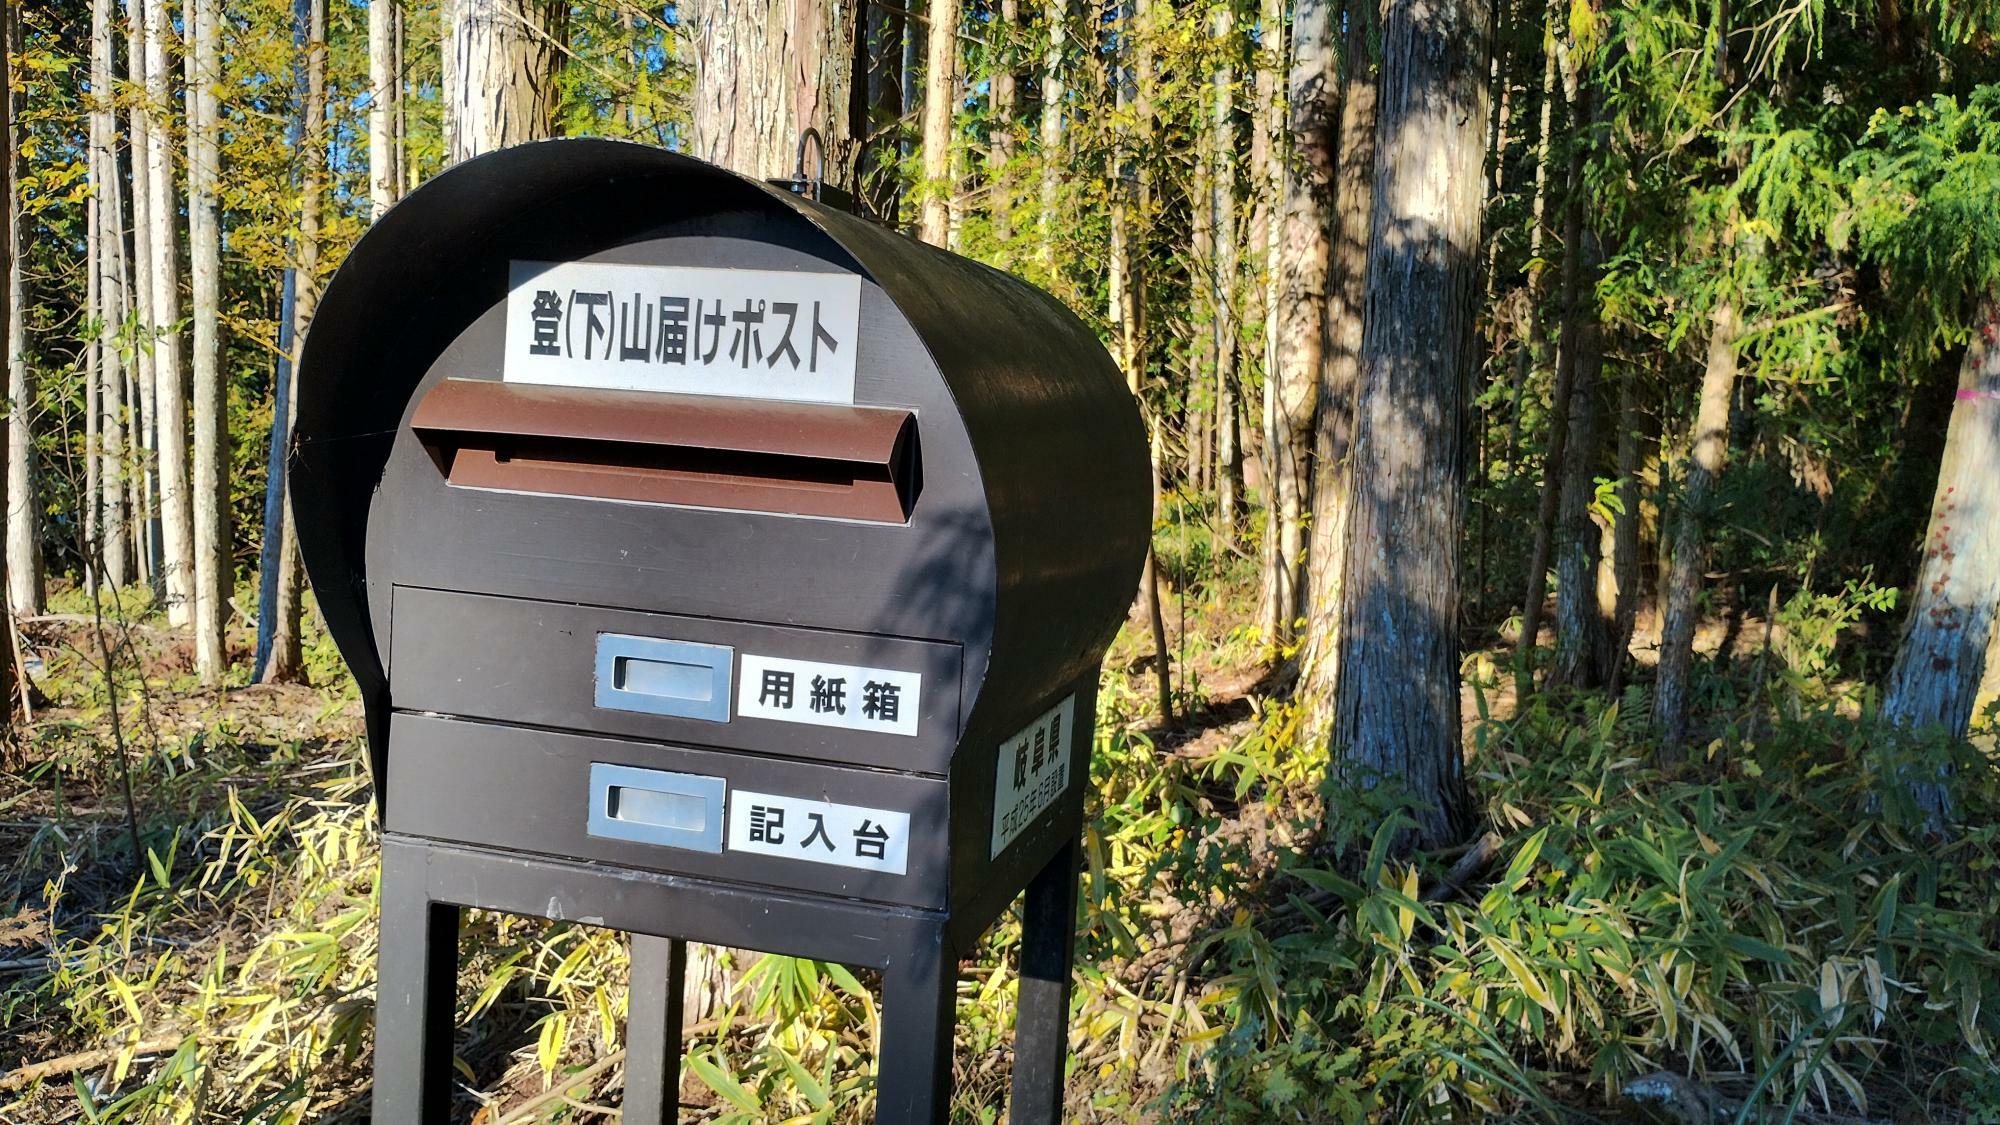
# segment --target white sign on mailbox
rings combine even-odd
[[[737,716],[914,737],[919,727],[922,677],[920,673],[778,658],[744,653],[737,681]]]
[[[804,798],[734,790],[730,792],[727,849],[901,875],[906,873],[910,816],[904,812],[868,808]]]
[[[995,858],[1070,787],[1070,757],[1075,697],[1070,695],[1001,745],[996,766],[995,794],[990,856]]]
[[[576,262],[551,263],[512,262],[507,306],[503,379],[521,383],[851,404],[854,397],[861,278],[847,274]]]

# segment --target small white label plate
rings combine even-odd
[[[918,733],[922,680],[921,673],[778,658],[744,653],[737,682],[737,716],[914,737]]]
[[[910,816],[904,812],[868,808],[802,798],[731,789],[729,803],[727,851],[752,853],[901,875],[906,873]]]
[[[997,763],[990,857],[997,857],[1021,832],[1056,801],[1070,786],[1070,755],[1074,733],[1073,719],[1075,696],[1070,695],[1000,746]]]
[[[522,383],[849,404],[854,400],[860,282],[858,275],[575,262],[557,263],[512,262],[507,305],[503,379]]]

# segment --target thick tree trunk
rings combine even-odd
[[[790,177],[795,170],[800,136],[807,127],[817,129],[826,143],[824,182],[842,188],[852,187],[858,139],[865,135],[865,115],[857,115],[852,83],[867,79],[853,74],[859,7],[847,2],[814,4],[791,0],[704,0],[694,14],[696,77],[691,152],[737,172],[762,177]],[[719,949],[693,944],[689,952],[683,1000],[687,1019],[705,1019],[718,1007],[728,982]],[[915,69],[907,49],[904,56],[905,106],[913,100],[908,82]],[[914,42],[914,28],[905,26],[904,47]]]
[[[219,87],[222,81],[219,44],[221,14],[219,0],[186,0],[184,22],[191,45],[191,78],[188,88],[189,237],[192,282],[193,350],[193,474],[191,483],[196,664],[202,683],[219,684],[226,668],[225,632],[233,580],[229,549],[227,465],[229,434],[219,328],[221,235],[217,191],[220,155]]]
[[[401,89],[400,75],[396,65],[395,33],[398,13],[398,0],[368,0],[368,51],[371,88],[368,109],[368,150],[371,218],[380,218],[396,200],[399,179],[396,159],[395,122],[400,109]]]
[[[1891,724],[1914,730],[1936,730],[1953,739],[1966,737],[1992,648],[1996,614],[2000,614],[2000,298],[1990,297],[1981,302],[1962,365],[1915,589],[1899,648],[1884,688],[1880,715]],[[1951,793],[1945,778],[1908,778],[1911,795],[1938,827],[1949,825],[1953,813]]]
[[[153,123],[147,139],[147,176],[151,199],[148,218],[151,234],[156,415],[154,432],[158,457],[162,579],[170,623],[183,626],[193,623],[195,593],[187,431],[187,385],[181,362],[179,268],[174,154],[168,116],[170,75],[167,0],[146,0],[146,104]]]
[[[910,33],[905,11],[901,6],[865,4],[868,67],[866,128],[858,142],[857,171],[857,194],[883,223],[894,223],[902,189],[897,146],[904,113],[902,64],[904,37]]]
[[[569,5],[558,0],[451,0],[452,10],[445,71],[452,84],[446,87],[448,160],[453,163],[506,146],[553,135],[557,75],[562,62]]]
[[[1712,314],[1706,364],[1675,526],[1660,645],[1654,704],[1654,723],[1666,760],[1677,761],[1689,731],[1689,683],[1693,659],[1693,640],[1706,557],[1705,536],[1712,497],[1727,461],[1730,415],[1738,369],[1736,345],[1741,333],[1740,320],[1732,298],[1719,298]]]
[[[796,171],[801,134],[809,127],[817,130],[825,144],[824,183],[845,189],[852,187],[859,139],[866,123],[852,120],[853,54],[860,8],[850,0],[814,4],[803,0],[703,0],[694,7],[692,41],[696,52],[691,154],[735,171],[760,178],[788,178]],[[906,28],[905,45],[914,41]],[[820,170],[809,165],[808,176]]]
[[[1388,784],[1409,798],[1419,828],[1410,842],[1435,847],[1457,841],[1466,823],[1459,712],[1458,588],[1464,492],[1462,461],[1467,390],[1477,357],[1474,336],[1483,179],[1490,13],[1487,0],[1390,0],[1384,17],[1371,249],[1368,256],[1361,371],[1355,410],[1352,532],[1343,601],[1342,655],[1333,746],[1338,775],[1351,788]]]
[[[1325,349],[1317,374],[1310,536],[1306,560],[1308,620],[1301,696],[1305,705],[1305,727],[1313,741],[1330,738],[1341,668],[1342,604],[1352,506],[1351,461],[1355,403],[1361,352],[1366,272],[1371,249],[1379,69],[1375,61],[1377,0],[1350,0],[1342,53],[1347,62],[1343,81],[1335,185],[1336,196],[1327,279]]]
[[[1235,30],[1232,10],[1227,4],[1216,6],[1211,15],[1211,36],[1219,60],[1211,76],[1212,90],[1209,127],[1211,232],[1214,239],[1212,266],[1214,315],[1213,324],[1216,365],[1216,401],[1215,418],[1218,527],[1224,544],[1235,544],[1241,455],[1237,411],[1237,367],[1238,351],[1236,310],[1240,285],[1238,256],[1235,182],[1234,73],[1229,61],[1234,56]]]
[[[1275,227],[1274,267],[1277,296],[1270,311],[1273,362],[1269,376],[1274,393],[1274,525],[1278,548],[1271,595],[1276,609],[1274,642],[1291,643],[1295,620],[1309,609],[1301,595],[1306,560],[1304,512],[1311,495],[1311,456],[1313,423],[1319,406],[1320,374],[1327,355],[1328,276],[1334,233],[1333,187],[1337,150],[1339,73],[1334,41],[1336,0],[1297,0],[1293,9],[1291,70],[1289,75],[1290,155],[1283,156],[1282,204]]]
[[[958,57],[957,40],[960,9],[958,0],[930,0],[926,84],[923,114],[923,186],[918,237],[935,246],[947,246],[951,236],[952,200],[958,188],[952,175],[953,159],[953,124],[957,102]]]
[[[302,122],[300,210],[288,361],[281,369],[281,377],[295,382],[298,357],[316,305],[319,286],[322,196],[325,189],[328,138],[325,133],[327,67],[326,0],[303,0],[307,8]],[[296,683],[305,679],[301,626],[304,580],[291,505],[282,507],[275,575],[275,594],[269,607],[268,654],[261,673],[265,683]],[[296,410],[296,395],[287,387],[285,432],[290,434]]]

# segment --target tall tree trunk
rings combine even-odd
[[[103,578],[103,552],[102,455],[104,448],[103,351],[100,345],[107,301],[102,289],[105,248],[103,237],[104,185],[99,158],[99,121],[94,107],[88,109],[88,143],[86,165],[92,192],[86,204],[86,299],[84,309],[85,321],[101,325],[89,340],[80,341],[85,377],[85,485],[79,500],[82,511],[82,535],[79,547],[81,572],[87,589],[94,589]],[[93,100],[104,87],[93,84]]]
[[[1894,725],[1915,730],[1932,729],[1954,739],[1965,738],[1979,695],[1986,663],[1994,655],[1995,614],[2000,614],[2000,438],[2000,298],[1989,294],[1980,304],[1961,369],[1914,594],[1897,654],[1884,687],[1881,716]],[[1938,828],[1949,824],[1953,814],[1951,791],[1944,777],[1908,778],[1912,797]]]
[[[1232,7],[1224,3],[1215,7],[1211,15],[1211,38],[1218,57],[1211,78],[1212,90],[1209,127],[1211,232],[1214,239],[1212,266],[1216,368],[1215,431],[1218,527],[1224,543],[1233,545],[1237,536],[1237,513],[1241,455],[1237,414],[1237,370],[1238,348],[1236,312],[1240,287],[1235,192],[1234,72],[1230,62],[1234,58],[1235,31]]]
[[[690,149],[696,155],[745,175],[788,178],[795,170],[800,136],[807,127],[817,129],[826,143],[825,183],[844,188],[852,186],[858,139],[865,136],[866,116],[857,113],[852,84],[867,77],[853,73],[860,6],[846,2],[796,6],[779,0],[703,0],[694,13],[695,99]],[[696,944],[690,945],[683,1001],[687,1019],[704,1019],[717,1009],[728,985],[719,949]],[[914,101],[908,82],[916,69],[907,50],[904,57],[905,106]],[[905,47],[914,41],[914,28],[905,26]]]
[[[1556,650],[1549,683],[1584,688],[1601,687],[1608,679],[1612,607],[1600,602],[1597,578],[1602,535],[1591,514],[1603,444],[1602,348],[1595,293],[1597,250],[1594,234],[1581,228],[1566,254],[1579,260],[1573,303],[1565,311],[1563,350],[1571,366],[1569,438],[1558,474],[1559,497],[1553,549],[1556,576]]]
[[[289,323],[286,360],[278,376],[288,384],[282,397],[285,405],[284,432],[290,434],[296,411],[296,366],[316,305],[319,283],[323,194],[327,167],[326,104],[326,0],[301,0],[306,27],[301,107],[300,216]],[[302,682],[304,673],[301,621],[304,578],[291,506],[285,503],[279,521],[274,596],[267,610],[271,618],[261,679],[268,684]]]
[[[1273,252],[1277,296],[1269,312],[1273,363],[1268,377],[1274,389],[1274,523],[1278,547],[1272,598],[1279,613],[1274,640],[1283,645],[1293,640],[1293,622],[1308,608],[1300,592],[1305,578],[1305,508],[1311,497],[1311,449],[1313,424],[1319,403],[1319,377],[1327,356],[1327,285],[1334,230],[1333,189],[1337,150],[1339,72],[1334,40],[1336,0],[1295,0],[1292,28],[1292,63],[1289,76],[1289,155],[1278,145],[1283,171],[1282,204],[1274,230],[1276,240]]]
[[[1483,176],[1490,14],[1488,0],[1390,0],[1383,24],[1375,185],[1354,438],[1352,533],[1343,599],[1342,652],[1333,747],[1339,775],[1351,787],[1391,784],[1414,802],[1415,842],[1439,847],[1457,840],[1467,821],[1460,736],[1458,611],[1459,543],[1464,504],[1462,453],[1467,390],[1477,358],[1474,336]]]
[[[1315,742],[1331,737],[1341,668],[1342,607],[1353,496],[1351,481],[1355,401],[1360,367],[1365,280],[1371,245],[1376,153],[1376,107],[1380,75],[1374,49],[1380,0],[1349,0],[1342,53],[1344,60],[1332,233],[1327,276],[1324,352],[1317,373],[1310,537],[1307,552],[1307,645],[1301,689],[1307,731]]]
[[[1004,265],[1012,258],[1013,212],[1016,204],[1015,185],[1018,122],[1020,118],[1018,60],[1023,34],[1019,0],[1000,0],[997,24],[990,30],[999,46],[991,80],[992,113],[989,137],[990,200],[988,207],[998,259]]]
[[[1571,146],[1564,217],[1564,241],[1561,277],[1562,345],[1558,348],[1543,471],[1516,657],[1517,686],[1524,690],[1530,683],[1547,592],[1547,576],[1567,457],[1577,365],[1573,342],[1583,262],[1577,250],[1583,231],[1583,145]],[[1546,195],[1548,133],[1546,126],[1552,102],[1552,90],[1543,107],[1545,126],[1537,170],[1536,226],[1530,256],[1539,263],[1542,252],[1539,246]],[[1540,312],[1539,267],[1531,267],[1530,350],[1539,361],[1546,353],[1547,318]],[[1564,75],[1564,99],[1575,102],[1577,89],[1574,68]],[[1561,48],[1549,47],[1549,72],[1555,71]]]
[[[867,202],[869,211],[885,223],[893,223],[901,193],[898,145],[904,111],[902,62],[904,37],[910,32],[904,9],[897,5],[866,4],[865,9],[869,65],[867,77],[867,118],[857,160],[857,195]]]
[[[445,90],[448,105],[447,154],[452,163],[506,146],[553,135],[557,73],[563,60],[568,4],[559,0],[449,0],[453,6],[446,73],[454,83]]]
[[[960,10],[958,0],[930,0],[926,86],[923,113],[923,186],[919,238],[935,246],[947,246],[951,232],[951,202],[958,188],[953,181],[953,125],[957,102],[958,56],[957,41]]]
[[[18,243],[15,166],[18,144],[15,135],[17,108],[14,96],[12,61],[17,49],[18,12],[10,6],[0,7],[0,90],[5,93],[0,98],[0,197],[6,200],[6,229],[0,236],[0,268],[9,279],[18,276],[20,247]],[[12,740],[15,675],[11,644],[0,643],[0,739]],[[12,324],[16,311],[14,305],[15,285],[0,285],[0,324]],[[11,614],[0,605],[0,623],[12,629]],[[7,588],[6,576],[0,573],[0,592]],[[5,569],[6,560],[0,556],[0,571]]]
[[[8,302],[5,319],[7,380],[5,565],[8,606],[15,614],[39,612],[43,602],[39,509],[33,472],[33,436],[30,422],[34,405],[28,360],[26,275],[23,257],[27,248],[27,236],[16,185],[22,170],[18,149],[10,147],[7,159],[12,163],[6,198],[6,215],[12,246],[6,271]],[[16,54],[21,50],[20,16],[17,9],[6,13],[6,32]],[[9,123],[19,116],[20,95],[8,87]],[[12,707],[10,696],[0,698],[0,706]],[[8,647],[6,637],[0,637],[0,647]]]
[[[204,684],[219,684],[226,668],[225,632],[233,578],[229,549],[227,465],[229,461],[226,390],[221,364],[220,313],[221,279],[221,236],[217,190],[220,156],[220,6],[217,0],[185,0],[184,25],[190,42],[191,74],[187,95],[189,228],[193,319],[193,472],[191,486],[193,537],[195,647],[197,670]]]
[[[1693,640],[1706,557],[1706,534],[1713,494],[1727,461],[1730,417],[1738,368],[1736,347],[1742,328],[1733,298],[1719,298],[1712,313],[1706,363],[1675,526],[1660,643],[1654,705],[1654,722],[1666,761],[1676,761],[1687,738],[1689,722],[1689,682],[1693,660]]]
[[[163,601],[161,540],[156,482],[157,448],[156,351],[153,276],[155,272],[151,218],[154,198],[150,185],[149,164],[151,115],[145,108],[146,69],[145,0],[128,0],[128,62],[131,86],[140,93],[130,102],[129,149],[132,201],[133,255],[130,263],[129,288],[134,297],[135,329],[135,395],[127,399],[138,404],[136,439],[128,439],[133,451],[132,486],[139,578],[150,586],[156,601]]]
[[[1643,492],[1639,476],[1646,438],[1639,372],[1628,368],[1619,379],[1619,427],[1617,449],[1618,492],[1621,510],[1615,516],[1612,572],[1615,590],[1614,615],[1609,655],[1611,662],[1606,675],[1609,688],[1615,695],[1622,687],[1630,660],[1629,651],[1641,598],[1641,539]]]
[[[187,431],[187,385],[181,362],[179,268],[174,150],[169,119],[169,21],[166,0],[146,0],[146,104],[153,123],[147,139],[148,184],[152,199],[148,217],[151,231],[156,417],[154,428],[158,456],[162,575],[169,621],[180,626],[192,624],[195,596]]]
[[[807,128],[816,129],[825,143],[824,183],[845,189],[852,187],[859,138],[865,134],[865,123],[852,120],[853,55],[860,7],[851,1],[802,5],[785,0],[701,0],[694,8],[692,37],[696,68],[691,150],[694,155],[743,174],[761,178],[790,177],[796,170],[800,138]]]
[[[1054,286],[1058,277],[1055,247],[1058,223],[1058,194],[1059,178],[1065,162],[1062,157],[1065,107],[1065,55],[1067,47],[1069,0],[1047,0],[1044,11],[1046,43],[1040,82],[1039,154],[1040,166],[1039,217],[1040,257],[1044,273]]]
[[[368,150],[371,217],[379,219],[396,200],[398,181],[396,161],[395,122],[400,109],[401,91],[400,73],[397,68],[395,35],[398,13],[398,0],[368,0],[368,51],[371,87],[368,112]]]

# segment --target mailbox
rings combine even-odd
[[[458,911],[475,906],[614,927],[635,934],[626,1121],[673,1120],[682,940],[694,940],[873,967],[884,982],[877,1120],[942,1121],[950,1088],[954,964],[992,920],[1026,889],[1014,1119],[1048,1121],[1059,1116],[1079,837],[1101,659],[1128,607],[1150,528],[1146,443],[1135,404],[1094,334],[1054,299],[1020,281],[796,194],[661,149],[566,139],[512,148],[459,164],[409,195],[362,238],[326,290],[300,363],[290,487],[301,549],[327,625],[360,685],[384,827],[376,1121],[446,1120]]]

